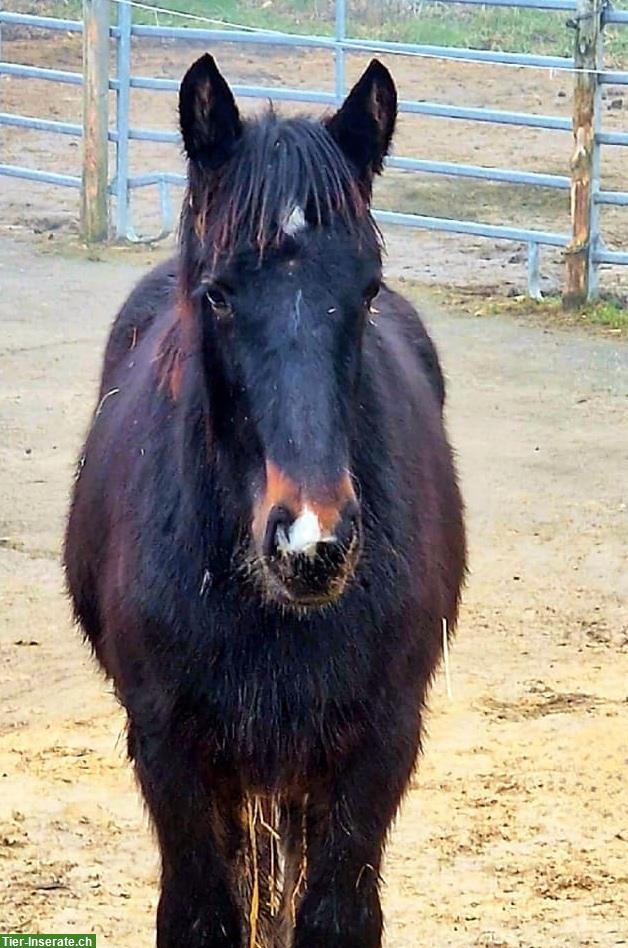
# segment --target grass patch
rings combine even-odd
[[[573,311],[567,311],[563,309],[560,297],[548,297],[538,301],[532,300],[525,296],[519,296],[512,298],[497,298],[493,296],[481,296],[481,291],[474,293],[462,290],[453,290],[449,294],[449,301],[453,302],[469,314],[477,317],[500,316],[504,315],[529,319],[542,324],[560,328],[582,327],[621,339],[628,339],[628,301],[611,296],[603,298]]]
[[[434,2],[422,4],[417,12],[392,12],[382,0],[356,0],[349,7],[348,35],[361,38],[375,38],[413,43],[542,54],[571,56],[573,48],[573,31],[566,26],[568,13],[527,9],[453,6]],[[148,5],[247,26],[293,32],[328,35],[333,34],[334,4],[329,0],[274,0],[264,3],[254,0],[141,0]],[[75,18],[81,17],[82,0],[8,0],[4,7],[15,11],[44,13]],[[608,26],[606,30],[606,57],[611,64],[620,65],[628,61],[628,28]],[[163,25],[196,25],[190,20],[142,9],[133,9],[134,22],[148,24],[158,22]],[[614,5],[619,9],[628,9],[628,0],[619,0]]]
[[[585,308],[579,317],[589,322],[589,324],[611,329],[628,337],[628,308],[619,301],[610,299],[600,301]]]
[[[577,327],[615,340],[628,341],[628,300],[609,295],[574,311],[563,310],[560,296],[548,296],[538,302],[524,295],[505,297],[498,286],[473,287],[436,285],[407,277],[400,277],[387,281],[391,287],[412,301],[420,311],[427,304],[443,309],[453,310],[473,318],[513,318],[544,327],[569,330]]]

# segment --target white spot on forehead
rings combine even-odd
[[[309,506],[305,505],[297,518],[292,524],[287,532],[281,526],[277,532],[277,545],[280,551],[285,554],[314,554],[318,543],[332,542],[335,538],[333,536],[323,535],[318,517]]]
[[[294,236],[306,228],[307,224],[304,212],[302,208],[298,206],[295,206],[285,220],[282,228],[284,233],[288,236]]]

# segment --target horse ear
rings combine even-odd
[[[179,93],[179,120],[185,151],[189,159],[215,171],[231,156],[234,146],[242,132],[242,122],[232,92],[216,65],[214,58],[208,54],[204,54],[189,68],[182,81]]]
[[[394,131],[397,113],[397,92],[391,74],[381,62],[374,58],[367,69],[347,97],[340,110],[325,123],[328,130],[357,172],[361,184],[370,190],[373,175],[382,171],[384,159],[389,149]]]

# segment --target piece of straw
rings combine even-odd
[[[291,896],[291,913],[293,926],[296,925],[297,904],[301,896],[301,890],[307,889],[307,875],[308,865],[307,852],[308,848],[307,831],[307,813],[308,799],[309,795],[305,794],[303,800],[303,804],[301,824],[301,858],[298,877]]]
[[[249,948],[257,948],[257,931],[259,911],[259,875],[257,853],[257,846],[255,820],[254,814],[250,798],[247,796],[246,807],[251,850],[253,874],[251,900],[249,918],[250,931]]]
[[[447,695],[448,699],[452,701],[452,689],[450,671],[449,659],[448,628],[447,619],[443,616],[442,621],[443,658]]]

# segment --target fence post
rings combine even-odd
[[[83,154],[81,200],[81,235],[87,243],[105,241],[108,236],[108,98],[109,64],[109,0],[83,0]]]
[[[539,243],[529,242],[528,247],[527,272],[528,280],[528,296],[535,300],[542,300],[542,295],[540,288],[540,274]]]
[[[337,44],[335,48],[335,92],[337,105],[341,104],[345,94],[345,50],[340,44],[346,37],[346,0],[336,0],[335,7],[335,37]]]
[[[601,106],[601,88],[597,72],[602,66],[602,21],[603,3],[598,6],[599,0],[577,0],[576,18],[568,24],[575,29],[574,63],[576,69],[573,96],[573,150],[571,160],[571,212],[572,236],[565,253],[565,285],[562,302],[565,308],[578,308],[592,297],[595,286],[595,267],[593,256],[597,235],[598,216],[594,198],[599,186],[599,144],[596,139],[596,131],[599,127]]]
[[[130,76],[132,9],[128,2],[118,3],[118,19],[119,35],[117,41],[117,79],[118,83],[116,103],[116,129],[117,133],[116,156],[116,238],[124,241],[129,237],[128,217],[128,209],[129,137]]]

